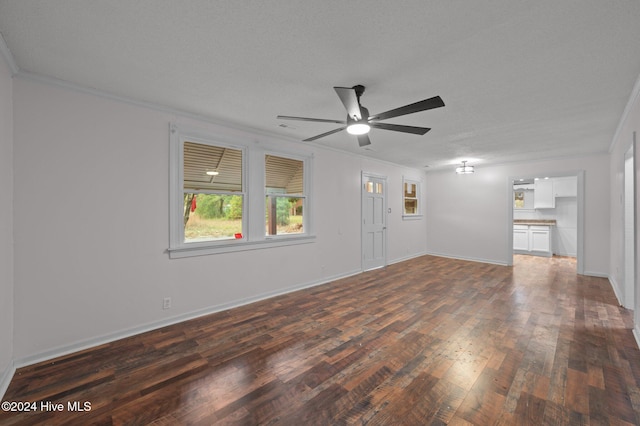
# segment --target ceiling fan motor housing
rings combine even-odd
[[[357,118],[353,117],[347,116],[347,125],[349,125],[357,123],[366,123],[368,122],[369,114],[368,109],[360,105],[360,110],[361,118],[359,121]]]

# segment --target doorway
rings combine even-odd
[[[387,261],[386,254],[386,189],[387,185],[386,181],[386,177],[369,174],[362,172],[362,267],[363,271],[374,269],[386,266]]]
[[[556,224],[550,227],[550,244],[551,254],[564,256],[575,257],[577,273],[584,274],[584,183],[584,171],[577,172],[548,174],[537,176],[526,176],[508,177],[508,183],[509,205],[507,226],[510,237],[508,239],[509,265],[513,265],[513,258],[514,248],[520,249],[520,229],[514,225],[514,219],[552,220]],[[550,197],[549,204],[544,200],[541,205],[534,202],[536,189],[544,191],[545,199]],[[514,190],[524,182],[530,192]],[[554,193],[556,185],[551,184],[555,178],[558,182],[559,193]],[[547,184],[536,186],[537,178]],[[515,199],[517,193],[523,193],[522,200]],[[567,189],[567,182],[572,182],[572,186]],[[525,209],[517,210],[517,204]],[[527,195],[532,199],[527,201]]]

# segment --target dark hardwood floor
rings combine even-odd
[[[36,413],[0,413],[1,425],[65,424],[168,425],[182,424],[303,425],[369,424],[374,425],[520,425],[640,425],[640,353],[632,334],[632,312],[619,307],[608,280],[576,275],[575,259],[516,256],[514,268],[426,256],[332,283],[189,321],[18,370],[3,400],[36,402]],[[64,412],[43,412],[45,401],[63,404]],[[68,404],[79,403],[90,402],[90,411],[70,412]]]

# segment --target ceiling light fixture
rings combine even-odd
[[[215,176],[219,175],[219,172],[214,170],[210,170],[206,171],[206,174],[210,176]]]
[[[474,173],[474,166],[468,166],[466,165],[467,161],[462,161],[462,166],[457,167],[456,169],[456,173],[459,174],[467,174]]]
[[[363,123],[357,122],[353,124],[350,124],[347,128],[347,132],[352,135],[360,135],[367,134],[370,130],[370,125],[367,123]]]
[[[368,122],[368,112],[365,108],[360,106],[360,109],[362,117],[359,120],[357,116],[353,118],[347,115],[347,132],[352,135],[361,135],[369,133],[370,129],[370,126]]]

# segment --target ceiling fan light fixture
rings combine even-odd
[[[297,120],[314,122],[343,124],[343,126],[303,140],[305,142],[311,142],[344,130],[351,135],[357,135],[358,144],[361,148],[371,144],[368,134],[372,127],[379,129],[419,135],[423,135],[431,129],[426,127],[408,126],[379,122],[388,119],[446,106],[441,98],[437,96],[419,101],[370,116],[368,109],[361,105],[360,100],[365,90],[364,85],[357,85],[352,87],[333,87],[336,93],[346,110],[347,116],[345,121],[341,120],[278,115],[277,119]]]
[[[370,125],[368,123],[356,122],[351,124],[347,127],[347,132],[352,135],[361,135],[369,133],[370,129]]]
[[[459,174],[467,174],[474,173],[474,166],[470,166],[466,165],[467,161],[462,161],[462,165],[456,168],[456,173]]]

